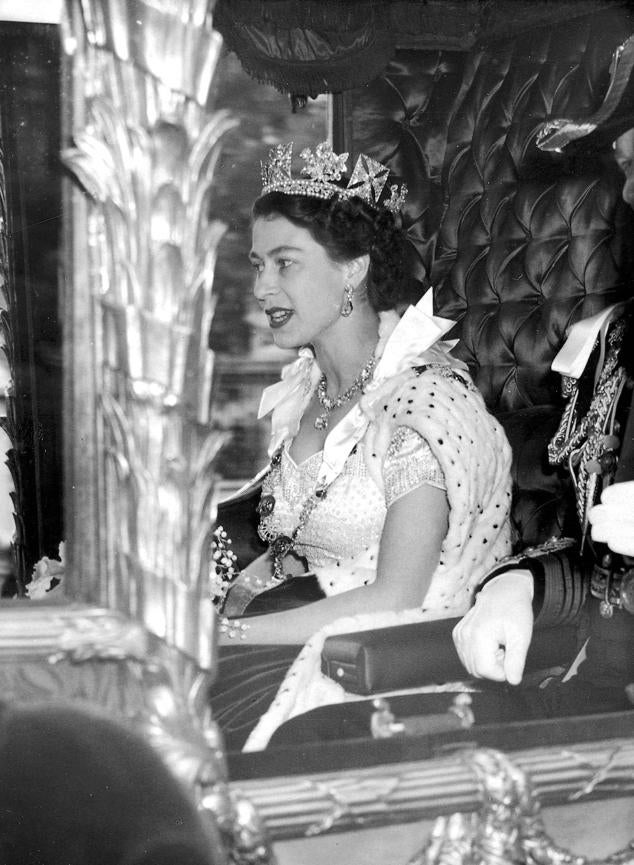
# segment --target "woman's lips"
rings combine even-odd
[[[292,316],[294,310],[282,308],[272,308],[265,311],[269,321],[269,326],[273,329],[277,329],[285,325]]]

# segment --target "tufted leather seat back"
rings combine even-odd
[[[467,363],[490,409],[502,419],[514,449],[516,489],[514,511],[518,547],[566,529],[560,478],[547,464],[546,447],[561,412],[560,380],[549,368],[570,324],[631,293],[629,276],[634,228],[631,212],[620,199],[622,181],[608,151],[601,153],[551,154],[537,149],[534,135],[546,118],[591,115],[606,97],[612,53],[634,30],[634,22],[622,8],[605,5],[598,11],[488,41],[481,40],[468,50],[401,49],[382,77],[351,96],[352,151],[368,153],[387,165],[409,185],[409,197],[405,214],[418,280],[434,287],[436,312],[458,322],[450,335],[461,339],[457,352]]]
[[[634,29],[634,23],[620,10],[608,10],[474,46],[469,52],[400,50],[382,78],[352,96],[353,150],[377,156],[406,181],[410,190],[406,219],[417,263],[418,277],[434,285],[436,311],[456,321],[461,350],[491,410],[505,412],[558,401],[559,381],[549,370],[569,323],[621,298],[626,292],[632,233],[631,215],[620,199],[621,180],[607,153],[573,157],[540,152],[533,141],[540,124],[550,116],[590,115],[603,100],[609,80],[609,65],[613,51]]]

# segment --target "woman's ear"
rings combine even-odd
[[[345,262],[344,273],[347,282],[351,283],[356,290],[365,280],[368,273],[370,259],[368,253]]]

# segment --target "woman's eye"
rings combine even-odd
[[[263,264],[260,262],[252,261],[251,264],[252,269],[258,274],[262,273],[263,268]]]
[[[277,259],[277,264],[280,269],[284,269],[288,267],[292,263],[291,260],[287,259]]]

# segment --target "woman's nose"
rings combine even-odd
[[[259,300],[264,298],[272,294],[277,290],[272,269],[264,267],[257,273],[254,284],[253,291],[255,297]]]

